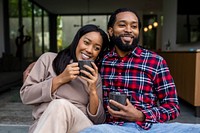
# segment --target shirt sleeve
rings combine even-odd
[[[52,77],[47,77],[48,74],[47,67],[43,61],[42,57],[43,58],[45,58],[44,55],[40,57],[35,64],[20,90],[20,96],[24,104],[31,104],[29,105],[38,104],[44,102],[48,102],[52,100],[53,99],[51,94],[52,82]]]
[[[147,122],[154,123],[158,122],[162,123],[166,121],[174,119],[179,116],[180,112],[180,109],[177,94],[175,85],[166,62],[163,58],[162,60],[159,61],[157,68],[157,73],[154,79],[154,85],[155,91],[157,95],[158,101],[158,106],[148,109],[142,111],[144,114],[146,118],[145,121]]]

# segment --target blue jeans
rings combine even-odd
[[[153,125],[150,130],[145,130],[139,127],[137,124],[133,123],[126,123],[122,126],[115,125],[105,124],[94,125],[90,127],[85,129],[78,133],[200,133],[200,124],[192,124],[180,123],[174,122],[176,123],[157,123],[153,124]]]

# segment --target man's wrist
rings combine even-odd
[[[145,116],[141,110],[140,112],[140,116],[139,114],[140,118],[139,116],[138,121],[142,121],[141,122],[145,121]]]

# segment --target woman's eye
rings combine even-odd
[[[88,41],[84,41],[84,44],[89,45],[89,42]]]
[[[98,51],[102,48],[99,47],[95,47],[95,51]]]

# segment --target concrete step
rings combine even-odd
[[[0,106],[0,124],[22,125],[30,125],[32,122],[32,117],[31,113],[32,111],[32,107],[30,106],[24,105],[21,103],[18,102],[14,103],[1,103]]]
[[[28,133],[29,125],[18,125],[4,124],[0,124],[0,133]]]
[[[32,106],[24,105],[21,101],[19,94],[19,88],[21,87],[14,87],[16,88],[12,88],[8,91],[3,93],[0,93],[0,100],[1,98],[0,105],[0,133],[28,133],[29,126],[31,125],[33,121],[32,118]]]

